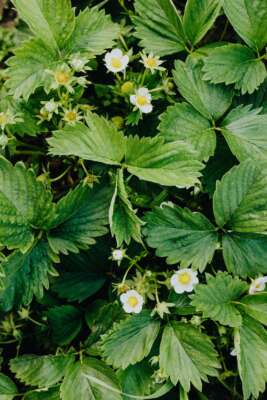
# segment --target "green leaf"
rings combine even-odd
[[[34,35],[42,40],[45,44],[54,48],[63,47],[73,30],[75,25],[75,18],[74,11],[71,7],[71,0],[57,0],[55,4],[55,0],[12,0],[12,1],[18,12],[20,17],[27,23]]]
[[[164,206],[163,208],[157,207],[151,212],[147,213],[145,217],[146,225],[144,229],[144,233],[147,238],[148,245],[157,249],[156,254],[161,257],[167,257],[167,264],[181,263],[182,269],[190,265],[203,271],[208,263],[211,262],[218,240],[216,229],[205,216],[198,212],[193,212],[188,209],[184,209],[177,207]]]
[[[170,142],[179,141],[187,143],[196,151],[197,158],[200,160],[206,160],[215,153],[216,141],[216,137],[215,132],[211,125],[210,121],[197,112],[190,104],[184,103],[177,103],[173,106],[170,106],[160,117],[161,121],[159,127],[161,137],[163,137],[166,142]]]
[[[249,317],[243,317],[243,323],[240,328],[236,328],[235,333],[235,348],[237,355],[239,374],[241,378],[242,382],[244,400],[248,400],[252,394],[253,398],[258,398],[259,394],[265,392],[265,384],[267,380],[266,358],[267,356],[267,333],[260,323]]]
[[[235,84],[235,89],[240,90],[242,94],[248,93],[251,94],[262,84],[267,75],[265,65],[260,59],[256,58],[255,53],[251,49],[246,46],[238,44],[229,44],[225,46],[220,46],[211,51],[208,57],[204,58],[204,66],[203,68],[204,74],[203,78],[215,84],[224,83],[227,85],[231,84]]]
[[[256,293],[252,295],[248,295],[242,298],[239,304],[239,305],[242,308],[240,309],[251,317],[257,320],[263,324],[267,326],[267,293]]]
[[[113,371],[107,367],[104,363],[96,359],[85,357],[83,357],[82,362],[78,362],[69,367],[60,389],[61,396],[61,400],[75,400],[79,399],[86,400],[101,400],[105,399],[112,400],[121,400],[120,389],[117,379]]]
[[[219,272],[215,277],[211,276],[207,279],[207,284],[200,284],[195,287],[195,293],[192,297],[192,305],[196,307],[197,311],[202,311],[204,319],[206,317],[219,322],[224,325],[227,325],[233,327],[240,326],[242,322],[242,317],[234,301],[239,299],[246,292],[248,288],[246,283],[237,278],[233,278],[226,273]]]
[[[221,0],[188,0],[186,3],[183,19],[183,26],[186,37],[188,38],[192,45],[194,45],[199,42],[213,25],[220,12],[221,6]]]
[[[141,179],[168,186],[191,186],[198,182],[198,177],[201,175],[199,171],[204,167],[196,158],[197,157],[191,147],[185,143],[179,141],[170,143],[164,143],[163,139],[159,137],[149,138],[151,137],[144,137],[140,138],[136,136],[129,136],[127,142],[125,161],[128,171],[132,174],[137,176]]]
[[[86,117],[87,126],[84,124],[79,122],[74,125],[66,125],[63,130],[56,131],[52,137],[48,141],[50,148],[50,154],[55,155],[73,155],[86,160],[90,160],[112,165],[119,165],[123,158],[125,153],[125,139],[122,133],[118,131],[113,123],[98,115],[93,113],[89,113]]]
[[[74,340],[79,333],[82,327],[82,318],[81,311],[77,308],[73,306],[69,305],[64,305],[62,306],[56,306],[49,309],[48,314],[48,322],[51,327],[52,331],[52,337],[54,342],[62,346],[67,345]]]
[[[88,52],[94,55],[103,53],[106,49],[112,47],[115,40],[119,32],[119,26],[111,21],[111,17],[105,14],[104,10],[100,10],[96,7],[92,8],[87,8],[80,12],[76,19],[74,31],[68,41],[67,46],[67,50],[72,53],[83,52]],[[61,28],[61,23],[59,25]]]
[[[124,370],[120,370],[118,373],[118,377],[121,383],[122,388],[122,392],[132,395],[139,396],[144,396],[149,393],[150,393],[151,379],[154,371],[147,361],[143,361],[134,365],[131,365]],[[129,397],[125,395],[123,398],[126,400],[129,400]]]
[[[190,324],[174,321],[166,326],[164,330],[160,346],[160,367],[164,374],[170,377],[172,383],[175,385],[179,382],[187,393],[191,384],[199,390],[202,390],[202,380],[207,382],[207,376],[217,376],[216,369],[220,367],[217,354],[210,339],[197,328]]]
[[[266,164],[249,160],[234,167],[224,175],[221,181],[217,183],[213,199],[213,208],[215,217],[217,224],[221,227],[225,226],[233,231],[244,232],[264,232],[267,228],[267,187]]]
[[[13,399],[16,395],[18,392],[17,388],[14,382],[6,375],[2,373],[0,373],[0,400],[13,400]]]
[[[16,251],[7,257],[1,264],[2,271],[6,276],[1,277],[0,304],[0,309],[5,312],[9,311],[14,307],[18,307],[22,305],[29,305],[32,300],[34,295],[39,299],[43,297],[44,289],[48,289],[49,285],[49,273],[52,269],[52,263],[49,257],[49,252],[47,244],[41,241],[34,246],[34,247],[23,255],[20,251]]]
[[[117,171],[115,189],[110,206],[109,213],[109,217],[111,233],[116,238],[117,246],[119,247],[125,242],[128,246],[132,238],[139,243],[142,243],[141,232],[141,225],[144,223],[137,217],[135,209],[134,211],[128,197],[128,195],[125,187],[123,175],[123,170],[121,169]]]
[[[248,277],[246,276],[255,277],[261,273],[266,274],[267,272],[266,262],[267,252],[267,234],[239,233],[231,232],[233,233],[228,233],[223,236],[223,257],[228,270],[233,273],[242,277]]]
[[[100,186],[95,186],[92,190],[87,186],[80,184],[73,190],[68,192],[58,203],[56,209],[57,214],[50,224],[50,229],[48,239],[50,247],[57,253],[61,252],[65,254],[69,252],[79,252],[79,248],[85,248],[95,243],[95,238],[103,235],[107,233],[108,213],[108,209],[111,197],[111,192],[108,187]]]
[[[30,392],[26,394],[25,395],[25,400],[60,400],[59,390],[57,386],[56,388],[50,388],[46,391],[36,392]]]
[[[124,369],[131,365],[143,360],[150,352],[154,342],[158,335],[160,327],[160,322],[151,318],[149,310],[145,310],[140,314],[132,316],[116,325],[110,334],[104,335],[102,343],[103,355],[109,364],[110,364],[115,368],[120,368]]]
[[[230,22],[236,31],[248,45],[254,48],[259,51],[266,45],[267,41],[266,23],[267,15],[267,5],[266,1],[236,0],[224,0],[223,5],[225,13]]]
[[[256,160],[261,159],[267,159],[267,141],[266,137],[267,127],[267,114],[260,114],[261,109],[251,109],[252,105],[244,106],[241,105],[231,111],[222,122],[222,132],[232,152],[238,159],[240,161],[246,160],[248,158],[252,158]]]
[[[31,94],[35,92],[38,87],[43,87],[49,76],[45,70],[49,69],[53,70],[58,63],[58,56],[55,50],[50,48],[39,39],[34,38],[22,44],[21,46],[14,50],[14,56],[8,59],[7,63],[9,67],[8,70],[8,78],[5,85],[10,89],[10,94],[12,94],[15,99],[22,97],[27,101]]]
[[[27,385],[36,386],[40,388],[53,386],[60,381],[63,377],[67,368],[74,362],[74,357],[70,355],[66,354],[60,355],[47,355],[43,356],[33,355],[26,355],[20,356],[10,360],[10,368],[12,372],[16,375],[16,378]]]
[[[180,52],[185,49],[185,38],[181,19],[172,1],[173,0],[135,0],[135,11],[137,15],[132,18],[136,28],[136,32],[135,35],[141,40],[140,45],[150,52],[154,53],[155,55],[162,56]]]
[[[192,59],[187,59],[186,63],[176,60],[175,64],[175,68],[173,71],[174,80],[182,96],[201,114],[206,118],[211,119],[219,119],[227,110],[230,106],[232,101],[232,90],[222,85],[214,85],[203,80],[202,65],[202,61]]]

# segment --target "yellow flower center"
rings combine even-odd
[[[122,63],[120,59],[121,58],[115,57],[113,59],[112,57],[111,64],[112,67],[118,69],[116,68],[120,68],[122,67]]]
[[[177,277],[178,282],[184,285],[189,284],[191,280],[191,277],[189,273],[188,272],[184,272],[180,274]]]
[[[70,74],[68,72],[60,71],[55,73],[55,78],[58,84],[63,85],[67,84],[70,80]]]
[[[255,286],[255,288],[259,289],[260,287],[261,289],[261,284],[259,283],[258,282]]]
[[[8,118],[4,113],[0,113],[0,125],[4,125],[8,122]]]
[[[138,303],[138,301],[136,297],[132,296],[130,296],[127,301],[128,305],[131,307],[135,307]]]
[[[75,121],[77,118],[77,113],[74,111],[68,111],[65,116],[65,118],[69,121]]]
[[[145,105],[149,104],[149,102],[146,96],[141,95],[137,95],[136,98],[136,104],[139,106],[145,106]]]
[[[156,68],[158,65],[157,60],[155,58],[149,57],[151,58],[147,58],[145,61],[145,65],[149,68]]]

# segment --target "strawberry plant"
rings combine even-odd
[[[213,400],[219,398],[230,400],[266,399],[267,315],[267,135],[267,24],[267,0],[117,0],[107,1],[35,0],[0,1],[0,319],[0,400],[111,400],[148,399]]]

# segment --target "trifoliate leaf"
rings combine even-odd
[[[267,332],[260,323],[249,317],[244,316],[242,326],[235,329],[235,348],[237,355],[239,374],[241,378],[242,382],[244,400],[248,400],[252,394],[253,398],[258,398],[259,394],[265,391],[265,384],[267,380],[266,358],[267,356]]]
[[[102,362],[96,359],[87,357],[83,357],[81,361],[69,366],[66,374],[60,389],[61,400],[75,400],[79,399],[86,400],[101,400],[105,399],[112,400],[122,400],[120,393],[120,388],[115,373]]]
[[[0,293],[0,309],[6,312],[10,310],[14,307],[18,307],[22,305],[29,305],[32,300],[34,295],[38,298],[42,298],[44,290],[44,288],[48,290],[49,284],[48,276],[51,269],[52,271],[52,263],[49,257],[49,252],[47,244],[44,242],[40,242],[23,255],[20,251],[16,251],[10,255],[2,262],[1,267],[5,276],[1,278],[0,282],[1,286]]]
[[[50,229],[48,239],[50,246],[55,253],[61,252],[65,254],[69,252],[79,252],[79,248],[85,248],[95,243],[95,238],[103,235],[108,232],[106,226],[108,222],[108,209],[111,197],[111,190],[107,187],[96,186],[92,189],[81,184],[71,191],[58,202],[56,209],[57,215],[51,222],[49,227]]]
[[[266,260],[267,254],[267,234],[242,233],[230,232],[223,235],[223,257],[228,270],[233,273],[242,277],[248,277],[246,276],[255,277],[261,273],[266,274],[267,272]]]
[[[164,138],[166,142],[170,142],[179,141],[187,143],[193,147],[197,154],[199,160],[206,160],[215,153],[216,141],[216,137],[215,132],[211,125],[210,121],[204,117],[189,104],[185,103],[178,103],[173,106],[168,107],[166,111],[160,116],[161,122],[159,126],[160,136]]]
[[[66,42],[73,30],[75,25],[75,18],[74,11],[71,7],[71,0],[57,0],[56,2],[53,0],[12,0],[12,1],[20,16],[28,25],[34,35],[42,40],[45,45],[55,48],[59,47],[62,48]]]
[[[213,25],[215,21],[219,14],[221,7],[221,0],[188,0],[186,3],[183,19],[183,26],[186,37],[188,38],[192,45],[194,45],[199,42]]]
[[[0,373],[0,400],[13,400],[13,399],[16,395],[18,392],[18,390],[14,382],[6,375],[2,373]]]
[[[124,242],[129,245],[131,238],[140,243],[142,243],[141,232],[141,226],[143,223],[137,216],[135,211],[132,207],[125,187],[123,176],[123,171],[121,168],[117,173],[116,180],[115,189],[110,206],[109,213],[110,228],[112,235],[116,237],[117,247],[120,247]]]
[[[163,208],[157,207],[151,212],[147,213],[145,217],[146,224],[143,231],[147,239],[148,245],[157,249],[156,254],[162,257],[167,257],[167,264],[181,263],[182,269],[190,265],[203,271],[208,263],[212,260],[214,252],[216,248],[218,239],[217,233],[215,228],[205,216],[198,212],[195,212],[175,206],[174,207],[164,206]]]
[[[181,19],[172,1],[173,0],[135,0],[135,9],[137,16],[131,17],[136,27],[136,36],[141,40],[139,44],[148,51],[160,56],[181,52],[185,47],[185,36],[183,30]]]
[[[160,367],[164,374],[170,377],[171,381],[175,385],[179,382],[187,393],[191,384],[201,391],[202,387],[202,380],[207,382],[207,376],[217,376],[217,370],[220,366],[217,354],[209,337],[203,333],[197,328],[190,324],[174,321],[166,326],[164,330],[160,346]]]
[[[204,59],[204,65],[203,69],[204,73],[204,79],[216,84],[221,83],[225,83],[226,85],[235,84],[235,88],[241,91],[242,94],[248,93],[251,94],[259,87],[266,77],[267,75],[266,69],[264,63],[256,57],[255,52],[246,46],[238,44],[230,44],[225,46],[219,46],[210,52],[209,56]]]
[[[217,183],[213,199],[213,208],[215,217],[217,224],[221,227],[225,226],[234,231],[243,232],[264,232],[267,228],[267,188],[266,165],[267,164],[248,160],[233,168],[223,176],[222,180]]]
[[[204,117],[210,119],[218,119],[225,113],[230,106],[232,101],[232,94],[231,89],[222,85],[214,85],[203,80],[202,65],[201,61],[190,59],[185,63],[177,59],[175,63],[175,68],[173,71],[174,80],[182,96]]]
[[[192,297],[192,305],[196,307],[197,311],[202,311],[203,316],[219,322],[224,325],[227,325],[233,327],[241,325],[242,321],[241,315],[235,303],[235,300],[239,300],[242,295],[246,292],[248,288],[246,283],[237,278],[233,278],[226,273],[219,272],[215,277],[210,276],[206,284],[200,284],[195,287],[195,293]]]
[[[103,53],[105,49],[112,47],[115,40],[119,32],[119,26],[111,21],[111,18],[105,14],[104,10],[100,10],[95,7],[91,8],[87,8],[80,12],[76,18],[74,30],[66,46],[68,51],[72,53],[85,52],[95,55]],[[61,23],[59,25],[61,28]]]
[[[40,388],[53,386],[60,381],[63,377],[67,368],[74,362],[74,357],[68,354],[60,354],[58,355],[47,355],[43,356],[33,355],[26,355],[20,356],[10,360],[10,368],[12,372],[16,375],[16,378],[27,385],[36,386]]]
[[[74,125],[66,125],[63,130],[56,131],[52,137],[48,141],[50,148],[50,154],[55,155],[73,155],[86,160],[90,160],[112,165],[118,165],[123,159],[125,152],[125,139],[122,133],[118,131],[113,123],[98,115],[93,113],[88,114],[86,118],[87,126],[84,124],[79,122]]]
[[[50,48],[39,39],[34,38],[26,42],[21,46],[14,50],[14,56],[8,59],[8,79],[6,82],[6,86],[10,89],[10,93],[14,96],[15,99],[22,97],[27,101],[30,95],[35,92],[37,88],[42,87],[49,78],[47,71],[49,69],[54,70],[58,63],[58,56],[55,50]]]
[[[252,109],[251,105],[245,106],[241,105],[231,111],[222,122],[222,132],[232,152],[238,159],[240,161],[246,160],[248,158],[254,158],[255,160],[262,159],[267,159],[267,141],[266,137],[267,129],[267,114],[260,114],[261,109]]]
[[[150,311],[146,310],[140,314],[132,316],[116,325],[114,329],[111,333],[104,336],[102,343],[103,355],[108,363],[112,365],[115,368],[120,368],[124,369],[131,365],[143,360],[150,353],[152,346],[158,335],[160,327],[159,321],[152,319],[150,315]]]
[[[128,171],[132,174],[137,176],[141,179],[168,186],[191,186],[198,182],[198,177],[201,175],[199,171],[203,168],[203,164],[198,161],[193,149],[183,142],[164,143],[163,139],[159,137],[152,138],[148,137],[140,138],[136,136],[129,136],[127,142],[125,161]]]
[[[254,48],[259,51],[266,45],[267,41],[266,21],[267,17],[267,4],[265,0],[261,1],[241,0],[224,0],[223,5],[225,13],[230,22],[236,31],[248,45]]]
[[[56,306],[49,309],[48,314],[48,321],[50,326],[52,330],[52,335],[53,341],[57,344],[62,346],[67,345],[73,340],[74,340],[79,333],[82,327],[82,316],[81,311],[77,308],[73,306],[69,305],[64,305],[62,306]]]
[[[247,314],[251,317],[257,320],[263,324],[267,326],[267,294],[265,293],[256,293],[252,295],[248,295],[242,298],[239,304],[241,310]]]

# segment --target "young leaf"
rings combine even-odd
[[[175,385],[179,382],[187,393],[191,384],[199,390],[202,390],[202,380],[207,381],[207,376],[217,376],[217,370],[220,366],[217,354],[208,336],[203,333],[197,328],[192,325],[180,322],[174,321],[166,326],[164,330],[160,346],[160,367],[164,374],[170,377],[172,383]]]
[[[224,0],[223,5],[225,13],[230,22],[236,31],[248,45],[254,48],[259,51],[266,45],[267,41],[266,21],[267,17],[267,4],[265,0],[261,1],[241,0]]]
[[[125,161],[128,171],[132,174],[137,176],[141,179],[168,186],[191,186],[198,182],[198,177],[201,175],[199,171],[203,168],[203,164],[198,161],[192,148],[185,143],[180,141],[169,143],[164,143],[163,139],[159,137],[152,138],[148,137],[140,138],[136,136],[129,136],[127,141]]]
[[[56,131],[52,137],[48,141],[50,148],[50,154],[55,155],[73,155],[86,160],[90,160],[112,165],[119,165],[123,158],[125,153],[125,139],[122,133],[118,131],[113,123],[98,115],[93,113],[88,113],[86,119],[87,125],[79,122],[74,125],[66,125],[62,130]]]
[[[267,228],[267,188],[266,165],[267,164],[248,160],[233,168],[223,176],[222,180],[217,183],[213,199],[213,208],[215,217],[217,224],[221,227],[225,226],[234,231],[243,232],[264,232]]]
[[[121,168],[117,173],[116,180],[115,189],[112,200],[110,205],[109,214],[110,227],[112,236],[116,236],[117,246],[119,247],[125,242],[128,246],[132,238],[139,243],[142,243],[141,232],[141,226],[143,223],[137,216],[135,211],[132,207],[125,187],[123,176],[123,171]]]
[[[222,122],[222,132],[233,154],[241,161],[251,158],[256,160],[261,159],[267,159],[267,140],[266,136],[267,128],[267,114],[260,114],[261,110],[260,108],[254,110],[251,105],[243,106],[241,105],[231,111]]]
[[[242,322],[242,318],[240,313],[233,301],[238,300],[246,292],[248,288],[246,283],[237,278],[233,278],[226,273],[219,272],[215,277],[211,276],[207,279],[207,284],[200,284],[195,287],[195,293],[192,297],[192,305],[196,307],[197,311],[202,311],[203,316],[219,322],[224,325],[227,325],[233,327],[240,326]]]
[[[60,381],[63,377],[67,368],[74,362],[74,356],[67,354],[63,354],[61,355],[47,355],[43,356],[33,355],[26,355],[20,356],[10,360],[10,368],[12,372],[16,375],[16,378],[27,385],[36,386],[40,388],[53,386]]]
[[[82,11],[79,14],[76,18],[74,30],[66,45],[67,49],[70,53],[87,52],[94,55],[101,54],[108,48],[112,47],[115,39],[119,32],[119,25],[112,23],[110,16],[105,15],[104,10],[100,10],[96,7],[91,8],[86,8]],[[59,25],[61,28],[61,23]]]
[[[116,325],[110,334],[104,335],[102,343],[103,355],[109,364],[110,364],[115,368],[120,368],[124,369],[131,365],[143,360],[150,353],[152,346],[158,335],[160,327],[160,323],[157,321],[151,318],[149,310],[145,310],[140,314],[132,316]]]
[[[0,400],[13,400],[13,399],[16,395],[18,392],[18,390],[15,384],[9,377],[2,373],[0,373]]]
[[[34,295],[38,298],[42,298],[44,289],[48,289],[49,285],[48,275],[50,270],[52,269],[52,263],[49,257],[48,247],[45,242],[39,242],[31,249],[27,253],[23,254],[19,251],[16,251],[10,255],[2,262],[1,266],[5,276],[1,277],[0,304],[0,309],[5,312],[9,311],[14,307],[18,307],[24,305],[29,305],[32,300]]]
[[[200,213],[181,208],[177,206],[173,207],[166,206],[162,208],[158,207],[146,214],[145,218],[146,224],[143,232],[147,238],[148,245],[157,249],[156,254],[162,257],[167,257],[167,264],[181,263],[182,269],[190,265],[203,271],[208,263],[212,260],[214,252],[216,248],[218,239],[217,233],[215,228],[205,216]]]
[[[187,0],[184,13],[183,20],[183,26],[186,37],[188,38],[192,45],[194,45],[199,42],[213,25],[215,21],[219,14],[221,7],[221,0]]]
[[[244,312],[251,317],[257,320],[266,326],[267,326],[267,294],[265,293],[256,293],[253,295],[248,295],[242,298],[239,305],[242,311]]]
[[[120,393],[120,388],[116,376],[112,370],[107,367],[104,363],[96,359],[87,357],[83,357],[82,362],[77,362],[69,367],[66,374],[60,389],[61,400],[75,400],[79,399],[86,400],[101,400],[105,399],[112,400],[122,400]]]
[[[57,47],[62,48],[66,42],[73,30],[75,25],[75,18],[74,11],[71,7],[71,0],[65,0],[45,0],[41,1],[37,0],[12,0],[12,1],[20,16],[28,25],[34,35],[42,40],[44,44],[57,49]]]
[[[232,101],[232,90],[222,85],[214,85],[203,80],[202,66],[202,62],[191,59],[187,59],[186,63],[176,59],[175,68],[173,71],[174,80],[182,96],[203,116],[208,119],[214,119],[216,120],[224,114],[230,106]]]
[[[79,252],[79,248],[85,248],[95,243],[95,238],[103,235],[108,232],[105,225],[108,223],[108,209],[111,197],[111,190],[107,187],[96,186],[92,189],[81,184],[71,191],[58,202],[56,209],[57,214],[50,224],[48,239],[50,246],[55,253],[61,252],[65,254],[69,252]]]
[[[242,381],[243,392],[244,400],[248,400],[252,396],[258,399],[259,394],[265,391],[265,384],[267,380],[266,358],[267,356],[267,333],[260,323],[249,317],[244,316],[242,326],[235,329],[235,348],[237,355],[239,373]]]
[[[261,273],[266,274],[267,272],[266,260],[267,254],[267,234],[240,233],[230,232],[223,236],[222,246],[223,244],[223,257],[228,270],[233,273],[242,277],[255,277]]]
[[[242,94],[248,93],[251,94],[262,84],[267,75],[264,63],[256,57],[254,52],[246,46],[239,44],[229,44],[225,46],[219,46],[210,52],[209,56],[204,59],[204,66],[203,68],[204,74],[203,78],[215,84],[224,83],[227,85],[231,84],[235,84],[235,89],[240,90]]]
[[[56,306],[49,309],[48,314],[48,322],[51,327],[52,331],[52,337],[54,342],[62,346],[67,345],[73,340],[74,340],[79,333],[82,327],[82,318],[81,311],[77,308],[73,306],[69,305],[65,305],[61,306]]]
[[[177,103],[173,106],[170,106],[160,117],[161,121],[159,127],[160,133],[159,135],[167,142],[171,142],[178,141],[188,143],[196,152],[196,156],[200,161],[205,160],[205,161],[214,154],[216,143],[216,135],[209,120],[204,117],[200,114],[188,103]]]
[[[58,55],[56,51],[50,48],[39,39],[38,38],[34,38],[22,44],[19,48],[14,50],[14,56],[8,59],[7,63],[9,67],[8,70],[8,78],[6,82],[6,85],[15,99],[22,97],[27,101],[31,94],[35,92],[37,88],[44,86],[49,76],[46,71],[49,69],[54,70],[58,63]]]
[[[185,37],[181,19],[172,1],[173,0],[135,0],[135,9],[137,16],[131,17],[136,27],[136,36],[141,40],[139,44],[148,51],[160,56],[181,52],[185,47]]]

